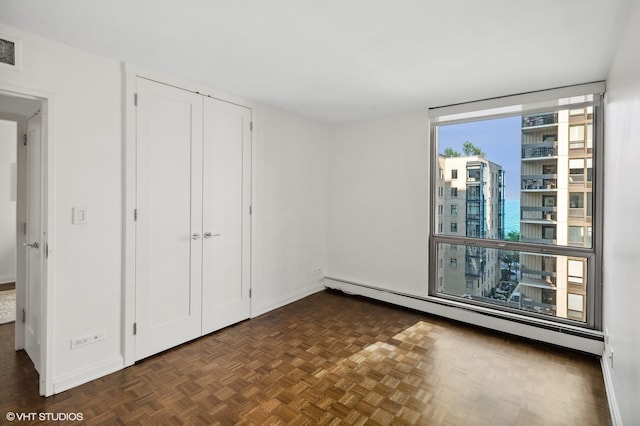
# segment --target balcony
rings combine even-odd
[[[484,267],[485,261],[483,258],[471,257],[467,257],[465,267],[465,274],[471,276],[480,277],[484,272]]]
[[[526,115],[522,117],[522,130],[528,130],[535,129],[557,125],[558,120],[558,116],[556,112],[539,114],[530,115]]]
[[[553,244],[553,245],[557,244],[557,240],[555,239],[540,238],[536,238],[521,236],[520,239],[521,242],[535,243],[540,244]]]
[[[557,174],[542,174],[538,175],[523,175],[521,178],[521,189],[524,191],[553,191],[557,190]]]
[[[557,142],[553,141],[551,142],[544,142],[529,144],[522,145],[521,152],[521,157],[523,161],[533,161],[543,159],[548,159],[553,157],[557,157],[558,153]]]
[[[532,269],[522,266],[521,269],[521,273],[525,275],[532,275],[540,277],[540,279],[543,279],[547,277],[550,278],[555,278],[557,275],[555,271],[548,271]],[[525,279],[523,276],[523,280]],[[548,279],[547,282],[549,282]]]
[[[521,209],[520,221],[525,223],[544,224],[552,224],[556,223],[557,219],[557,207],[537,207],[539,206],[532,207],[526,206],[522,206]]]

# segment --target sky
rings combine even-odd
[[[504,118],[440,126],[438,138],[439,142],[439,153],[443,152],[448,146],[462,153],[462,145],[469,140],[486,153],[486,159],[502,166],[505,173],[505,199],[520,200],[520,192],[521,122],[521,116]]]

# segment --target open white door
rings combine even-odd
[[[135,339],[135,361],[201,336],[202,191],[202,96],[138,77],[137,83],[136,188],[136,215],[135,280],[136,284]]]
[[[202,333],[206,334],[250,317],[250,218],[249,214],[251,171],[251,109],[211,98],[206,98],[204,102],[203,197],[203,227],[204,235],[203,248]]]
[[[32,361],[36,370],[41,374],[41,339],[42,317],[42,281],[43,259],[43,244],[41,218],[42,204],[42,120],[42,114],[38,113],[27,121],[27,232],[25,245],[26,255],[26,292],[25,311],[23,315],[25,323],[25,350]]]

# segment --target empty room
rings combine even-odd
[[[15,424],[351,424],[460,425],[640,425],[640,342],[639,285],[632,266],[640,264],[640,228],[632,223],[640,201],[633,177],[640,154],[640,3],[634,0],[582,0],[522,2],[503,0],[189,1],[0,0],[0,422]]]

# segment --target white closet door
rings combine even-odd
[[[203,229],[205,238],[203,242],[203,305],[202,332],[206,334],[250,317],[250,217],[249,213],[251,172],[251,110],[247,108],[214,99],[206,98],[204,104]]]
[[[137,108],[136,191],[138,217],[136,223],[136,317],[135,356],[137,360],[201,336],[201,296],[202,222],[202,96],[138,77],[137,82],[138,104]]]

